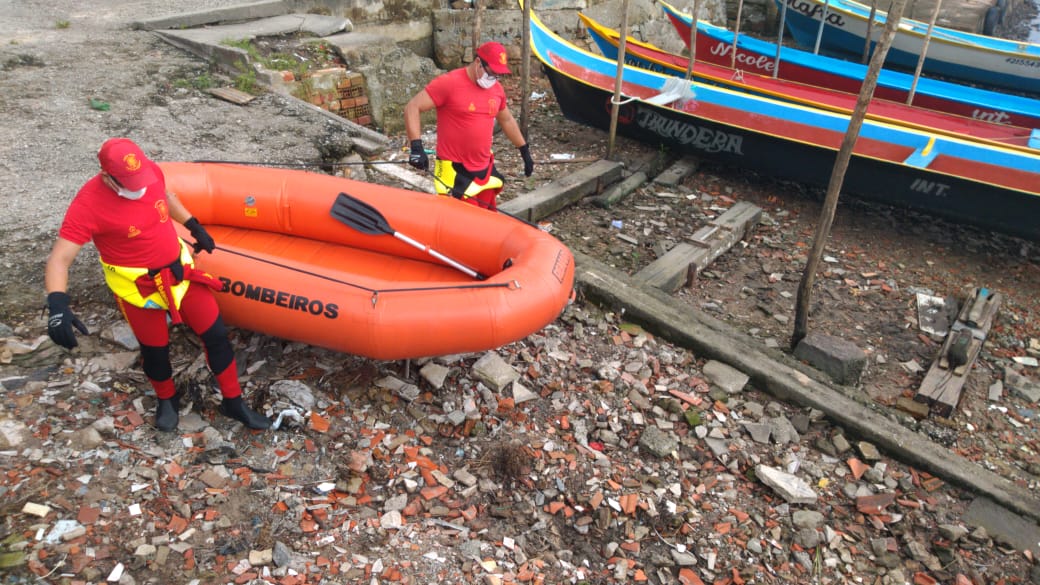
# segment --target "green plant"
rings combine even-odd
[[[256,72],[252,67],[240,60],[234,63],[234,67],[242,72],[234,78],[233,83],[235,89],[255,95],[259,93],[259,88],[256,79]]]
[[[207,72],[199,75],[191,81],[191,86],[198,90],[206,90],[214,87],[215,81],[211,75]]]
[[[241,49],[247,53],[247,55],[252,62],[260,59],[260,53],[256,47],[250,39],[224,39],[219,43],[222,45]]]
[[[249,72],[243,73],[235,77],[234,84],[235,89],[255,95],[260,93],[260,90],[256,80],[256,73],[250,70]]]
[[[323,40],[314,40],[303,45],[303,48],[306,53],[310,54],[313,59],[315,64],[319,67],[325,67],[331,65],[338,65],[342,64],[342,58],[332,45]]]
[[[260,59],[260,63],[265,67],[272,70],[294,70],[298,64],[298,60],[292,55],[284,53],[274,53],[265,58]]]
[[[313,82],[312,79],[308,78],[301,79],[297,77],[298,81],[292,88],[291,93],[293,96],[304,101],[309,101],[314,92]]]
[[[66,29],[70,27],[70,21],[66,20],[60,20],[56,21],[55,26],[58,29]]]

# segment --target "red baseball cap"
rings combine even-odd
[[[499,75],[511,74],[510,70],[507,66],[507,54],[503,45],[497,42],[487,42],[480,46],[477,51],[477,56],[486,62],[492,74]]]
[[[137,191],[147,187],[159,179],[153,169],[154,163],[144,155],[143,151],[132,141],[126,138],[113,138],[106,141],[101,147],[98,153],[98,157],[102,170],[116,179],[123,188],[133,191]]]

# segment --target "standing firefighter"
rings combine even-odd
[[[87,329],[71,310],[68,289],[69,269],[83,245],[92,240],[98,250],[107,283],[141,347],[143,369],[158,397],[155,426],[163,432],[177,429],[179,402],[172,378],[167,321],[186,324],[203,342],[209,367],[214,374],[222,394],[221,413],[253,429],[267,429],[271,421],[250,409],[243,400],[233,350],[210,287],[221,289],[221,283],[209,275],[195,269],[191,249],[176,233],[172,219],[183,224],[195,238],[194,251],[214,251],[214,240],[172,192],[167,192],[162,170],[128,138],[107,139],[98,152],[101,171],[82,186],[68,208],[46,265],[45,282],[49,314],[48,335],[56,343],[71,350],[78,345],[74,328],[86,335]]]
[[[467,65],[436,77],[407,103],[404,110],[405,127],[410,146],[409,164],[421,170],[429,170],[429,160],[422,143],[420,113],[437,108],[437,158],[434,169],[435,187],[438,194],[448,194],[487,209],[497,210],[496,199],[504,184],[502,175],[496,169],[491,145],[496,120],[512,144],[518,148],[524,162],[524,174],[529,177],[535,168],[528,144],[507,105],[505,91],[498,82],[499,76],[510,74],[505,48],[497,42],[488,42],[478,48],[476,58]]]

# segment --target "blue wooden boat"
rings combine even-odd
[[[780,47],[778,64],[776,44],[740,34],[736,41],[736,57],[734,61],[734,32],[703,21],[696,21],[697,59],[727,65],[734,62],[742,70],[858,94],[868,66],[785,46]],[[1035,129],[1040,128],[1040,100],[983,89],[921,76],[916,86],[912,105],[988,121]],[[913,80],[913,75],[883,68],[879,75],[875,97],[906,103]],[[657,0],[682,39],[689,45],[693,23],[692,16],[679,10],[662,0]]]
[[[925,47],[929,27],[927,23],[902,17],[885,63],[914,70],[923,51],[925,55],[922,72],[957,79],[970,83],[1007,88],[1017,91],[1040,93],[1040,45],[971,33],[934,25]],[[780,8],[787,4],[786,26],[798,43],[806,47],[816,47],[818,35],[820,48],[858,56],[862,54],[869,30],[872,49],[884,28],[886,13],[880,10],[875,13],[873,25],[869,26],[871,8],[852,0],[774,0]],[[821,22],[825,22],[821,36],[819,36]]]
[[[629,37],[626,41],[625,59],[627,64],[672,75],[685,76],[687,69],[691,70],[692,77],[697,81],[818,108],[850,114],[855,110],[859,95],[789,80],[774,78],[699,60],[690,68],[688,57],[669,53],[653,45]],[[867,118],[1014,148],[1028,149],[1040,156],[1040,134],[1037,130],[975,119],[875,97],[869,104],[866,114]],[[578,13],[588,32],[605,58],[616,60],[619,53],[620,33],[601,24],[584,14]]]

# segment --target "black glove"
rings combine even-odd
[[[171,272],[174,277],[176,283],[179,283],[184,280],[184,267],[179,258],[169,265]]]
[[[73,313],[69,307],[70,297],[66,292],[51,292],[47,298],[47,307],[49,312],[48,329],[48,336],[57,344],[70,350],[79,345],[72,327],[76,327],[84,335],[90,334],[88,329]]]
[[[519,147],[518,149],[522,157],[524,164],[524,175],[528,177],[532,175],[534,168],[534,162],[530,153],[529,145],[525,143],[525,144]]]
[[[193,246],[194,251],[196,254],[203,250],[210,254],[215,248],[215,243],[213,239],[195,217],[190,217],[184,224],[196,241]]]
[[[420,170],[427,171],[429,168],[429,160],[422,143],[422,139],[415,139],[410,142],[410,149],[409,164],[415,168]]]
[[[161,268],[155,269],[150,269],[148,273],[149,277],[153,277],[153,278],[163,270],[169,268],[174,279],[174,283],[169,284],[175,284],[184,280],[184,267],[180,260],[179,256],[175,261]]]

